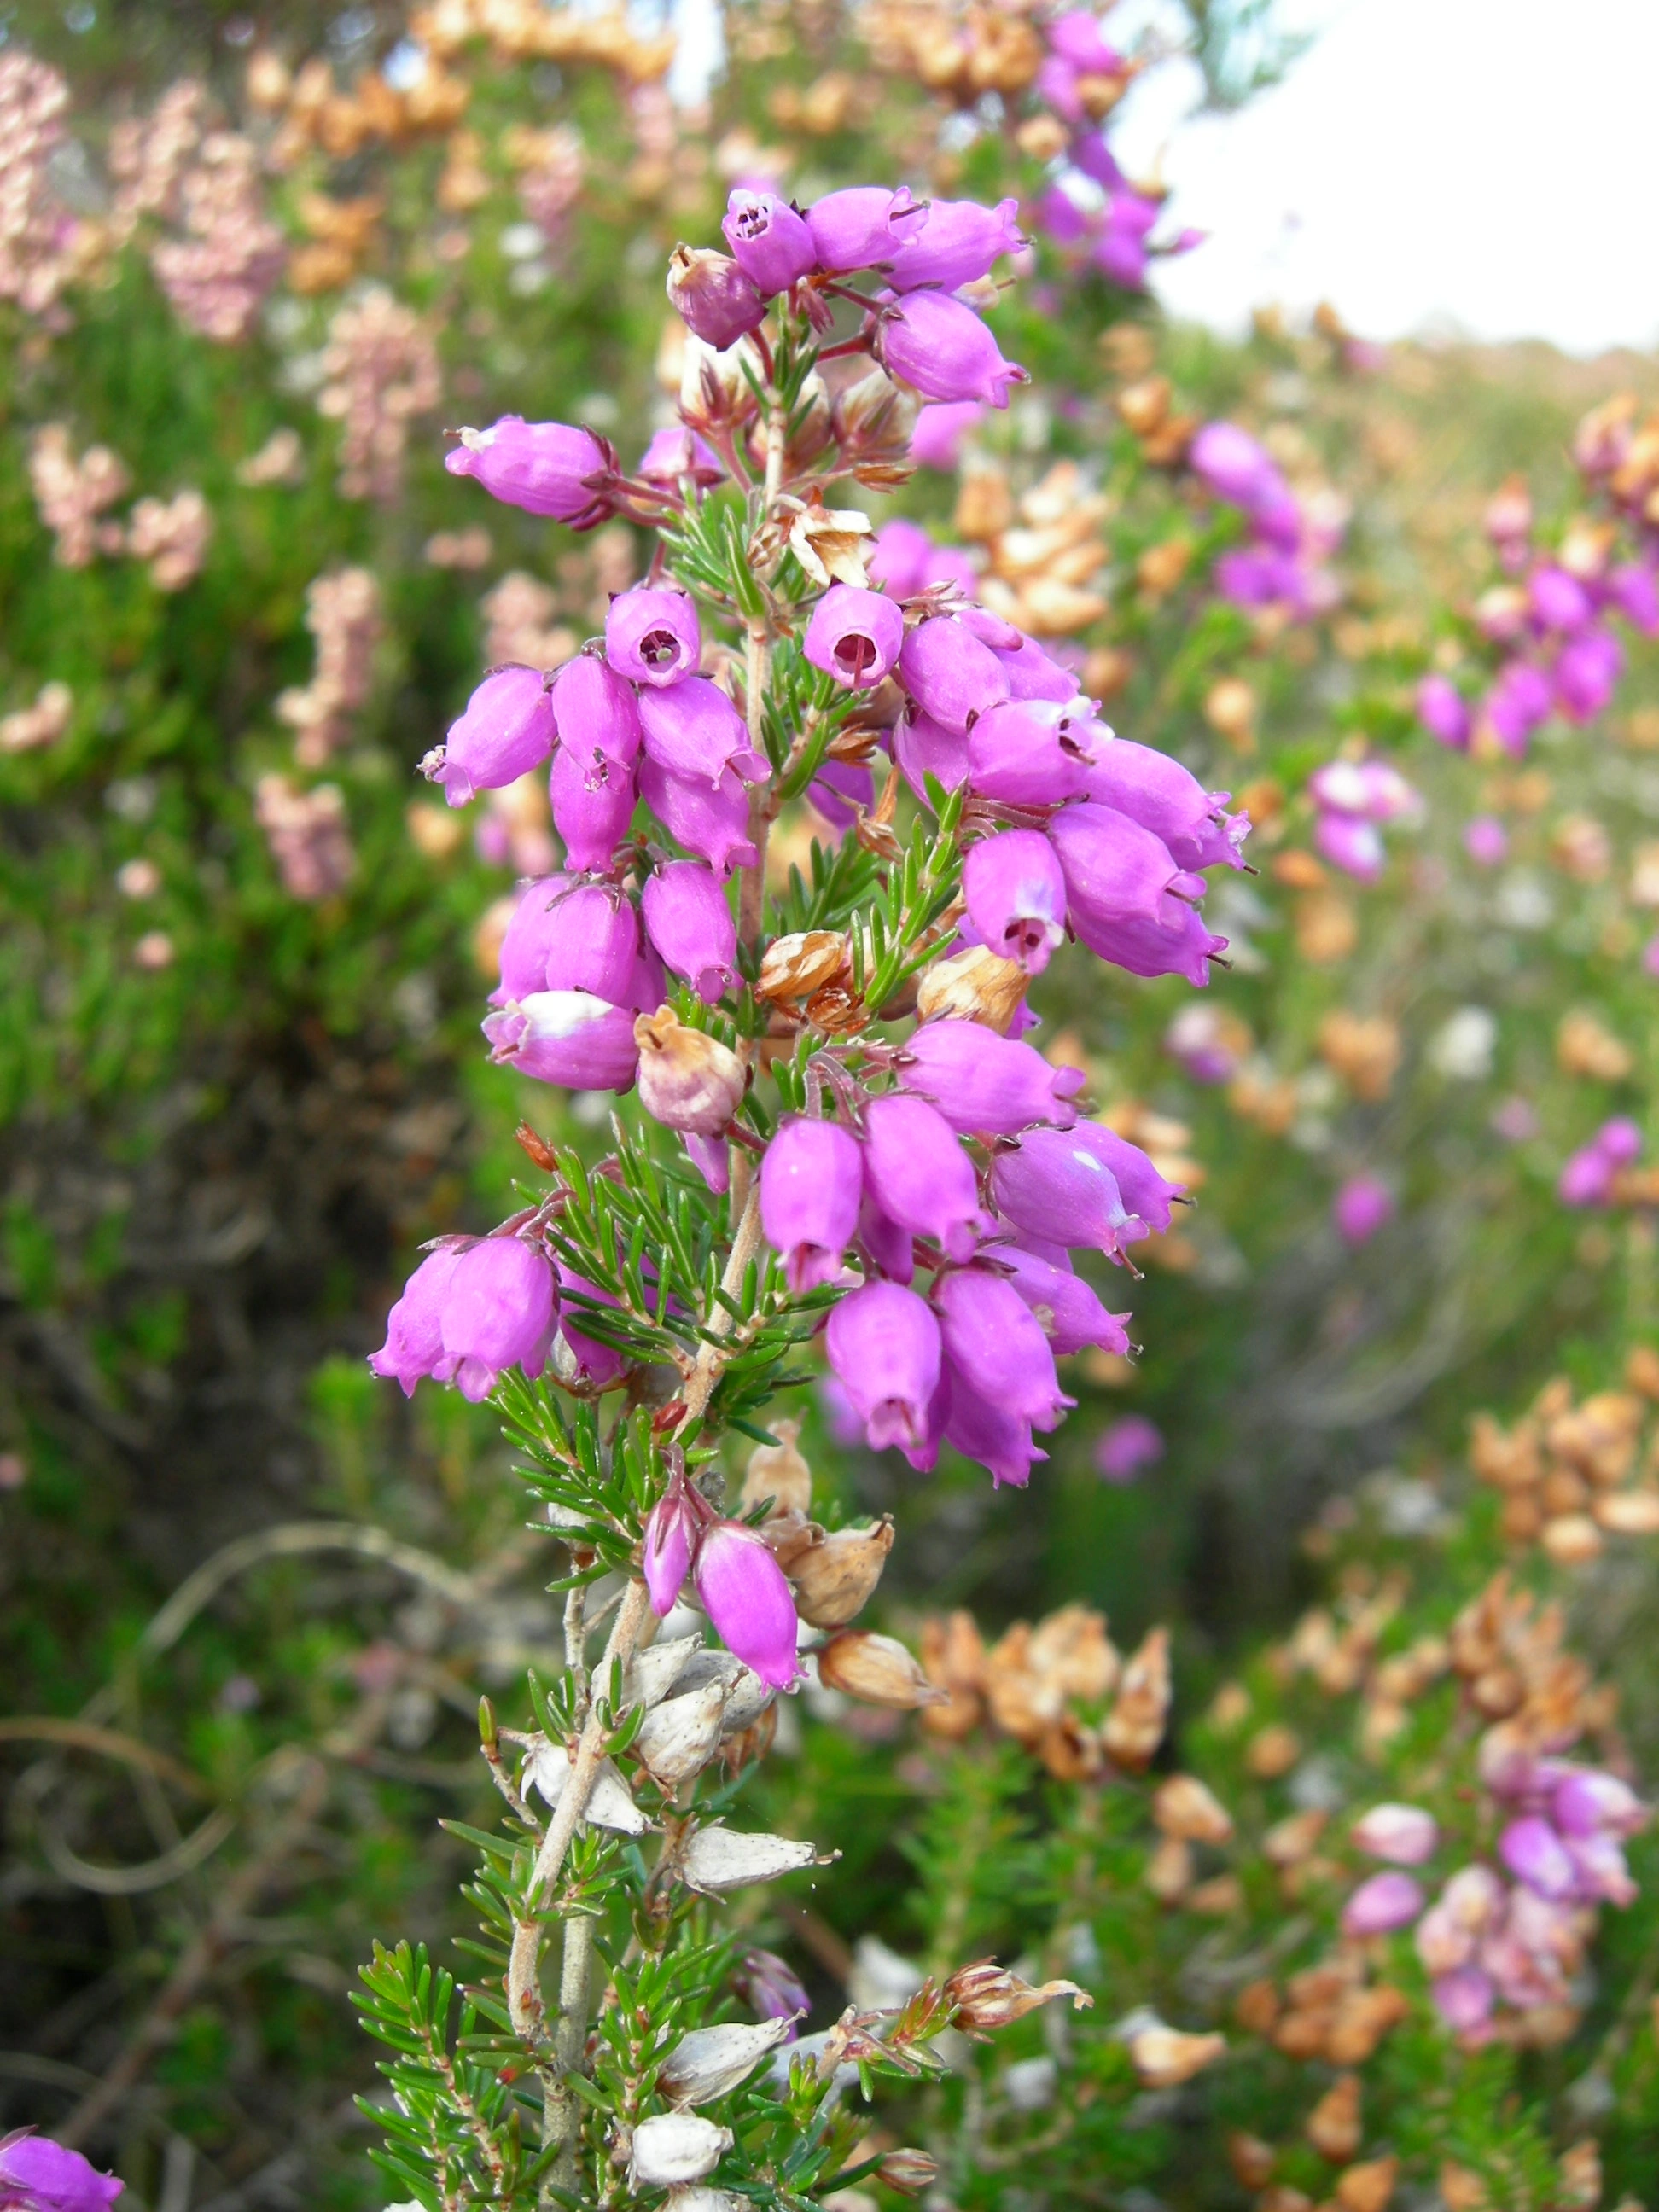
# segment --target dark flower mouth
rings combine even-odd
[[[867,635],[853,632],[838,641],[834,649],[834,655],[837,665],[856,678],[861,678],[866,669],[872,665],[877,659],[875,642]]]
[[[733,228],[746,241],[751,241],[765,234],[769,227],[769,211],[761,207],[750,207],[738,213],[734,220]]]
[[[680,641],[672,632],[664,629],[654,629],[646,634],[640,642],[638,649],[641,659],[652,667],[659,667],[672,664],[680,653]]]

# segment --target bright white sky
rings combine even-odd
[[[1113,140],[1132,174],[1161,169],[1176,191],[1173,219],[1210,232],[1206,244],[1161,274],[1158,288],[1172,313],[1236,331],[1259,303],[1303,310],[1328,297],[1355,331],[1379,340],[1439,328],[1493,341],[1539,336],[1577,354],[1659,344],[1659,0],[1282,0],[1282,19],[1319,33],[1285,83],[1231,118],[1184,121],[1194,97],[1191,75],[1171,64],[1148,78],[1121,110]],[[718,37],[712,0],[678,0],[684,46],[676,80],[686,93],[705,82]],[[1123,0],[1109,27],[1124,37],[1158,0]]]
[[[1382,339],[1448,325],[1484,340],[1542,337],[1574,353],[1659,344],[1659,137],[1653,98],[1659,82],[1658,0],[1286,0],[1283,15],[1319,33],[1285,83],[1233,117],[1182,122],[1192,96],[1169,68],[1126,102],[1113,143],[1133,175],[1162,158],[1177,222],[1208,230],[1207,243],[1162,275],[1158,289],[1172,313],[1233,330],[1265,301],[1303,309],[1327,297],[1357,332]]]

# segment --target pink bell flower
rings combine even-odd
[[[1147,1224],[1126,1201],[1116,1178],[1097,1147],[1083,1141],[1083,1133],[1035,1129],[998,1154],[992,1169],[992,1185],[998,1210],[1018,1229],[1048,1243],[1066,1248],[1091,1247],[1119,1260],[1128,1244],[1147,1235]]]
[[[582,757],[595,749],[623,767],[635,761],[643,738],[635,696],[630,685],[595,652],[583,652],[564,664],[553,679],[551,698],[559,742]]]
[[[573,884],[568,877],[556,876],[526,886],[508,924],[501,951],[501,981],[489,1002],[496,1006],[546,990],[583,990],[617,1005],[626,1004],[640,940],[637,913],[627,898],[610,885]]]
[[[1066,900],[1065,877],[1050,840],[1035,831],[1015,830],[1000,832],[971,847],[965,860],[962,885],[970,921],[987,946],[1032,975],[1040,974],[1064,937]]]
[[[924,287],[951,293],[988,275],[1000,257],[1021,251],[1027,243],[1018,226],[1018,201],[1006,198],[993,209],[975,202],[933,199],[921,228],[906,240],[893,259],[890,281],[893,289],[902,295]]]
[[[770,772],[763,758],[751,749],[745,724],[725,691],[710,679],[690,674],[665,689],[647,689],[640,695],[639,704],[646,753],[665,770],[689,781],[700,779],[713,788],[730,767],[747,782],[765,781]]]
[[[969,781],[976,794],[1010,805],[1038,806],[1058,805],[1082,793],[1088,779],[1088,764],[1079,734],[1073,703],[1003,701],[975,716],[968,732]]]
[[[549,775],[549,798],[555,826],[565,846],[568,866],[578,871],[607,870],[631,823],[635,805],[635,771],[594,745],[584,752],[562,744],[554,756]]]
[[[726,768],[713,787],[702,776],[688,779],[674,774],[647,756],[640,765],[639,793],[653,815],[681,846],[709,866],[723,883],[735,867],[751,866],[758,856],[749,834],[749,793],[733,769]]]
[[[999,410],[1006,408],[1010,385],[1029,381],[1028,371],[1002,356],[994,333],[974,309],[949,294],[918,290],[882,308],[877,325],[876,350],[888,373],[929,399],[943,401],[976,399]]]
[[[444,1295],[441,1324],[444,1356],[442,1379],[453,1380],[464,1397],[477,1404],[489,1396],[502,1371],[515,1365],[533,1380],[545,1365],[556,1308],[554,1270],[544,1255],[515,1235],[482,1238],[459,1255]]]
[[[983,714],[1008,696],[1009,678],[996,655],[975,636],[968,624],[955,615],[942,615],[923,621],[906,634],[896,668],[900,680],[921,712],[951,732],[965,732],[972,718]]]
[[[606,657],[612,672],[629,682],[659,689],[678,684],[683,677],[696,673],[702,652],[697,605],[688,592],[670,587],[641,586],[617,595],[611,602],[605,622]]]
[[[423,1258],[388,1314],[385,1344],[369,1358],[368,1365],[377,1376],[397,1381],[406,1397],[412,1397],[418,1379],[436,1376],[444,1358],[441,1324],[443,1309],[457,1261],[465,1247],[464,1243],[446,1243]]]
[[[831,1121],[797,1117],[784,1121],[767,1148],[759,1170],[759,1200],[763,1231],[773,1249],[783,1257],[786,1280],[792,1294],[799,1297],[836,1277],[842,1267],[845,1251],[856,1232],[862,1195],[863,1164],[859,1146],[845,1128]]]
[[[634,1036],[635,1008],[615,1005],[582,990],[548,990],[511,1003],[488,1016],[482,1026],[495,1061],[529,1078],[569,1089],[625,1091],[632,1085],[637,1071],[638,1048]]]
[[[124,2193],[125,2183],[112,2175],[98,2172],[81,2153],[30,2132],[9,2135],[0,2144],[0,2205],[14,2212],[103,2212]]]
[[[446,457],[445,467],[453,475],[474,477],[493,497],[535,514],[550,517],[580,530],[592,527],[614,511],[608,484],[616,474],[616,458],[608,443],[587,429],[556,422],[529,423],[519,416],[507,416],[483,431],[462,429],[458,445]]]
[[[865,1431],[871,1449],[919,1447],[927,1440],[929,1410],[941,1373],[942,1346],[939,1321],[925,1300],[896,1283],[876,1281],[842,1299],[831,1311],[824,1339],[829,1361]]]
[[[921,1024],[903,1046],[896,1067],[901,1084],[930,1100],[951,1127],[962,1134],[1012,1135],[1037,1122],[1069,1129],[1076,1121],[1076,1109],[1068,1103],[1086,1080],[1081,1070],[1052,1066],[1034,1047],[1006,1038],[984,1024],[966,1019],[941,1019]]]
[[[1389,1871],[1372,1876],[1360,1885],[1347,1899],[1340,1918],[1343,1934],[1355,1937],[1390,1934],[1411,1923],[1421,1913],[1425,1900],[1419,1883],[1404,1873]]]
[[[884,593],[837,582],[832,585],[815,607],[806,629],[803,648],[806,659],[848,688],[867,688],[879,683],[897,663],[905,636],[903,617],[896,603]]]
[[[1053,1428],[1073,1401],[1060,1392],[1050,1341],[1012,1284],[1000,1275],[977,1267],[944,1272],[934,1283],[932,1302],[939,1321],[943,1346],[954,1377],[967,1376],[974,1389],[1011,1417],[1044,1429]]]
[[[736,926],[725,894],[711,870],[697,861],[672,861],[648,878],[641,897],[643,919],[652,945],[672,971],[687,980],[708,1004],[716,1003],[733,979],[737,947]]]
[[[449,727],[444,744],[428,756],[422,764],[423,774],[442,787],[452,808],[466,805],[479,790],[502,788],[546,761],[555,742],[555,715],[543,674],[530,667],[513,666],[493,671],[474,691],[462,715]]]
[[[966,1261],[990,1223],[980,1206],[974,1166],[945,1115],[921,1099],[899,1092],[874,1099],[866,1110],[864,1160],[866,1187],[886,1217],[912,1235],[937,1242],[950,1260]]]
[[[824,195],[808,210],[805,216],[818,266],[829,274],[843,274],[892,263],[904,243],[921,229],[927,219],[927,208],[915,204],[908,187],[849,187]]]
[[[1123,1358],[1130,1348],[1126,1326],[1129,1316],[1110,1314],[1091,1285],[1072,1272],[1062,1251],[1054,1261],[1008,1243],[982,1249],[981,1258],[1004,1271],[1043,1331],[1056,1358],[1094,1346]]]
[[[796,1654],[797,1618],[790,1587],[770,1548],[758,1534],[741,1523],[718,1519],[703,1534],[696,1551],[693,1572],[698,1596],[728,1649],[764,1681],[777,1688],[788,1688],[800,1674]]]
[[[732,256],[761,295],[769,298],[790,288],[817,268],[819,254],[808,222],[795,208],[772,194],[738,187],[731,192],[721,228]]]

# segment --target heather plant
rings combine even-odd
[[[1610,2185],[1641,2185],[1645,1914],[1613,1865],[1630,1762],[1583,1684],[1584,1747],[1540,1740],[1507,1796],[1480,1745],[1495,1690],[1449,1662],[1414,1677],[1515,1542],[1590,1616],[1639,1620],[1650,1519],[1630,1403],[1540,1401],[1530,1438],[1476,1440],[1502,1515],[1431,1525],[1443,1576],[1400,1539],[1422,1495],[1379,1481],[1352,1530],[1340,1500],[1378,1462],[1455,1447],[1469,1407],[1593,1342],[1651,1331],[1644,1103],[1646,433],[1624,402],[1585,431],[1595,512],[1556,528],[1500,501],[1496,599],[1427,533],[1428,357],[1265,324],[1242,349],[1159,329],[1143,289],[1158,250],[1194,250],[1110,153],[1111,113],[1158,52],[1079,13],[736,9],[706,118],[667,103],[666,47],[604,17],[465,0],[309,61],[257,50],[242,83],[153,90],[106,136],[33,63],[8,66],[16,590],[0,764],[15,799],[12,1086],[23,1139],[7,1212],[13,1479],[87,1621],[116,1611],[112,1691],[30,1755],[15,1832],[42,2034],[65,2126],[167,2201],[197,2143],[223,2191],[303,2167],[359,2202],[341,1970],[373,1929],[428,1941],[376,1958],[367,2002],[397,2070],[371,2115],[416,2202],[611,2201],[811,2201],[921,2186],[965,2205],[1121,2191],[1365,2212],[1431,2182],[1449,2204],[1593,2202],[1585,2134],[1604,2120]],[[1289,1598],[1299,1527],[1334,1493],[1312,1540],[1344,1554],[1335,1601],[1194,1724],[1217,1623]],[[102,2043],[33,1964],[100,1884],[140,1996]],[[122,1454],[190,1504],[188,1537],[135,1567],[102,1513]],[[405,1415],[318,1348],[372,1344],[395,1248],[436,1231],[376,1363],[417,1392]],[[1439,418],[1436,467],[1502,476],[1539,427],[1497,438],[1467,386]],[[321,1468],[323,1523],[218,1477],[262,1455]],[[79,1668],[23,1603],[7,1626],[56,1715]],[[1527,761],[1492,757],[1492,698],[1549,685]],[[477,1853],[465,1990],[447,1979],[446,1889]],[[1432,1849],[1418,1869],[1346,1838],[1375,1806]],[[222,1407],[234,1387],[179,1480],[175,1387]],[[1422,1957],[1476,1889],[1488,1914],[1468,1956]],[[59,197],[77,143],[111,185],[106,212]],[[1500,1592],[1480,1631],[1565,1660]],[[493,1436],[503,1419],[539,1510],[527,1540]],[[1087,1609],[999,1632],[1055,1596],[1109,1604],[1129,1658]],[[1096,2005],[1034,2004],[981,2047],[960,2037],[1064,1982]],[[532,1170],[495,1231],[511,1145],[519,1116]],[[185,1602],[141,1603],[220,1540]],[[478,1070],[470,954],[495,984]],[[1451,685],[1467,748],[1419,729]],[[874,2135],[856,2142],[856,2067],[879,2083]],[[553,1536],[567,1615],[533,1595]],[[260,2130],[277,2074],[306,2087]],[[460,1741],[484,1686],[484,1761]]]

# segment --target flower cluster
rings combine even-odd
[[[1314,772],[1306,787],[1316,811],[1315,842],[1326,860],[1360,881],[1373,882],[1382,876],[1387,854],[1379,832],[1383,824],[1420,822],[1424,807],[1419,795],[1392,764],[1375,757],[1355,760],[1340,757]]]
[[[1340,596],[1334,580],[1324,564],[1341,540],[1341,514],[1297,498],[1272,457],[1257,440],[1235,423],[1219,420],[1205,424],[1194,435],[1187,453],[1188,465],[1211,495],[1237,511],[1244,520],[1249,543],[1224,553],[1215,563],[1214,580],[1222,596],[1244,610],[1281,608],[1297,618],[1328,611]]]
[[[340,307],[331,320],[322,359],[325,379],[316,401],[320,413],[340,423],[339,484],[344,496],[390,501],[399,490],[410,422],[436,407],[442,395],[439,364],[431,334],[414,311],[398,301],[384,286],[375,285]]]
[[[63,117],[68,105],[68,88],[58,72],[22,52],[0,54],[0,299],[13,300],[28,314],[45,317],[58,309],[61,293],[77,267],[77,223],[52,192],[48,168],[52,154],[63,137]]]
[[[280,774],[269,773],[259,777],[255,793],[255,818],[265,836],[286,890],[294,897],[311,903],[332,896],[345,888],[355,871],[356,863],[343,794],[336,785],[325,784],[304,792]]]
[[[1051,18],[1042,28],[1048,52],[1034,88],[1048,115],[1062,127],[1064,137],[1048,151],[1063,155],[1059,174],[1036,206],[1035,220],[1046,234],[1072,258],[1085,263],[1127,291],[1143,289],[1152,257],[1185,252],[1201,242],[1202,234],[1188,229],[1165,243],[1151,238],[1163,211],[1163,193],[1131,184],[1110,149],[1102,124],[1126,92],[1138,65],[1106,40],[1097,15],[1085,9],[1072,9]]]
[[[1021,630],[939,581],[904,574],[890,529],[871,569],[886,588],[831,578],[825,555],[861,578],[860,515],[799,502],[789,547],[827,586],[803,628],[800,653],[836,692],[878,694],[864,754],[885,753],[923,805],[965,793],[975,832],[962,871],[963,954],[923,981],[920,1030],[837,1073],[838,1115],[787,1115],[767,1147],[759,1177],[761,1220],[796,1297],[833,1284],[849,1290],[829,1322],[828,1355],[876,1445],[896,1445],[928,1467],[945,1440],[1021,1484],[1037,1456],[1031,1434],[1064,1410],[1053,1358],[1091,1343],[1125,1352],[1123,1325],[1072,1272],[1066,1248],[1094,1248],[1121,1261],[1132,1242],[1167,1229],[1177,1188],[1110,1128],[1076,1122],[1077,1074],[1053,1069],[1021,1038],[1024,986],[1068,932],[1120,968],[1203,983],[1224,941],[1206,931],[1197,908],[1207,867],[1238,864],[1247,823],[1168,757],[1114,737],[1068,670]],[[647,1112],[680,1133],[716,1189],[726,1187],[727,1133],[745,1093],[746,1069],[729,1048],[663,1006],[669,975],[714,1007],[737,988],[739,945],[723,880],[753,863],[774,766],[714,675],[694,598],[671,585],[644,585],[611,601],[603,642],[547,675],[522,665],[494,672],[424,767],[455,805],[544,763],[567,871],[525,890],[506,933],[489,1036],[497,1059],[540,1079],[584,1089],[640,1089]],[[938,288],[976,276],[1003,246],[1006,211],[952,203],[913,211],[905,194],[872,189],[834,195],[803,215],[760,194],[733,193],[726,256],[681,252],[669,289],[698,336],[733,346],[757,328],[768,291],[803,289],[815,328],[848,270],[890,256],[897,301],[960,311],[935,331],[939,359],[988,344],[973,310]],[[463,435],[448,464],[502,499],[580,528],[643,498],[671,498],[653,451],[628,478],[608,444],[581,428],[507,419]],[[855,957],[846,934],[825,931],[780,938],[766,951],[755,992],[791,1024],[823,1022]],[[813,787],[820,809],[851,825],[874,796],[868,767],[827,763]],[[714,453],[689,431],[672,464],[683,492],[721,472]],[[858,343],[896,368],[891,305],[868,313]],[[628,836],[640,799],[690,859]],[[974,975],[1007,977],[994,1007]],[[934,1275],[928,1297],[910,1287],[919,1266]]]
[[[160,591],[173,592],[185,588],[200,572],[213,532],[213,516],[202,493],[194,489],[185,489],[168,501],[150,496],[138,500],[131,510],[125,548],[131,556],[149,562],[150,580]]]
[[[54,557],[62,567],[87,568],[99,553],[118,554],[125,541],[120,524],[97,520],[129,489],[130,474],[112,451],[100,445],[90,447],[77,459],[74,454],[70,432],[64,424],[48,423],[36,431],[30,441],[28,464],[31,487],[42,523],[55,535]]]
[[[1607,1208],[1618,1201],[1621,1176],[1640,1156],[1644,1140],[1640,1127],[1627,1116],[1614,1116],[1603,1124],[1587,1144],[1574,1152],[1563,1164],[1556,1188],[1562,1204],[1576,1209]]]
[[[150,252],[156,277],[177,313],[188,326],[222,343],[237,343],[247,336],[260,307],[281,276],[286,254],[283,234],[264,213],[260,194],[256,150],[249,140],[237,132],[215,131],[208,134],[177,185],[176,215],[182,234],[159,238]]]
[[[958,1742],[984,1728],[1024,1745],[1057,1779],[1096,1779],[1114,1769],[1139,1773],[1151,1762],[1163,1737],[1171,1698],[1168,1632],[1155,1629],[1126,1660],[1112,1643],[1103,1615],[1073,1603],[1034,1625],[1018,1621],[988,1649],[972,1615],[963,1610],[925,1620],[920,1645],[926,1678],[945,1695],[920,1715],[923,1731],[937,1738]]]
[[[318,769],[347,738],[352,716],[366,704],[373,678],[374,655],[383,628],[380,588],[371,571],[354,567],[316,577],[307,591],[306,624],[316,642],[316,666],[309,684],[284,691],[277,699],[277,715],[296,731],[295,760],[302,769]]]
[[[1443,666],[1422,679],[1416,702],[1421,724],[1441,744],[1492,756],[1524,757],[1533,735],[1553,714],[1579,726],[1594,720],[1609,704],[1625,665],[1625,651],[1613,624],[1621,621],[1644,636],[1659,635],[1659,540],[1654,536],[1659,483],[1659,430],[1638,422],[1635,398],[1624,394],[1583,419],[1573,448],[1588,501],[1552,545],[1540,543],[1525,483],[1517,479],[1504,486],[1487,507],[1486,533],[1504,577],[1482,594],[1474,608],[1469,660],[1452,650],[1450,673]]]
[[[42,686],[32,705],[12,711],[0,719],[0,752],[16,753],[34,750],[55,744],[69,728],[74,711],[74,697],[70,687],[60,681],[52,681]]]
[[[1653,1454],[1641,1449],[1649,1404],[1659,1391],[1659,1364],[1650,1352],[1633,1353],[1627,1370],[1628,1389],[1595,1392],[1576,1405],[1571,1384],[1563,1376],[1548,1382],[1527,1413],[1506,1428],[1486,1413],[1476,1414],[1471,1427],[1468,1462],[1477,1480],[1502,1493],[1502,1534],[1513,1545],[1539,1544],[1560,1565],[1581,1564],[1601,1553],[1606,1535],[1659,1534],[1659,1491],[1652,1481]]]

